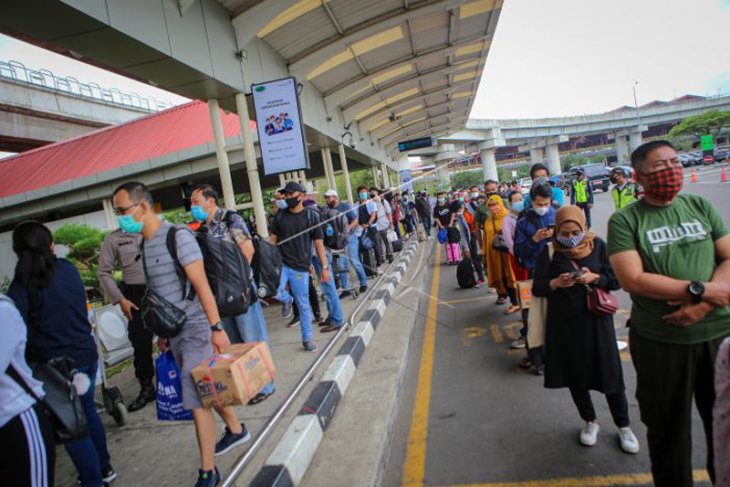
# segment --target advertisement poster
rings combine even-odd
[[[412,177],[412,173],[410,169],[400,170],[401,187],[401,191],[413,191]]]
[[[296,80],[292,78],[286,78],[252,85],[252,94],[258,133],[265,175],[272,175],[296,170],[309,169],[309,163],[305,137],[298,97]]]

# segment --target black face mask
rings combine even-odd
[[[289,209],[292,209],[298,205],[299,201],[298,197],[293,197],[289,198],[286,198],[286,203]]]
[[[336,207],[336,203],[333,201],[331,201],[327,203],[327,206],[332,209],[334,209]]]
[[[609,179],[610,179],[611,183],[615,184],[619,183],[618,182],[619,177],[615,175],[611,175]]]

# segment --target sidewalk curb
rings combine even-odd
[[[402,279],[419,243],[414,240],[403,252],[402,261],[390,272],[383,277],[382,288],[375,293],[369,307],[362,313],[361,317],[354,325],[349,335],[298,413],[251,483],[251,487],[284,487],[295,486],[300,484],[321,442],[334,414],[356,371],[358,365],[375,331],[398,284]]]

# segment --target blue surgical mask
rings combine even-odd
[[[512,210],[518,213],[522,212],[524,208],[524,203],[523,201],[519,201],[512,204]]]
[[[438,198],[438,203],[440,204],[444,204],[446,200],[445,198]]]
[[[368,193],[366,192],[360,192],[359,194],[359,198],[362,200],[367,200],[368,198]]]
[[[464,202],[465,198],[463,196],[459,196],[458,199],[459,202]]]
[[[118,223],[123,232],[127,233],[134,234],[140,233],[143,227],[144,222],[142,221],[137,222],[134,218],[134,213],[126,215],[122,215],[117,217]]]
[[[556,241],[565,247],[572,248],[576,247],[585,237],[585,232],[581,232],[580,234],[571,236],[566,238],[567,237],[556,236]]]
[[[198,205],[193,205],[191,208],[191,213],[194,219],[198,221],[203,222],[207,220],[208,216],[207,212],[204,210],[202,206]]]
[[[287,207],[286,201],[282,199],[277,199],[279,200],[275,200],[275,205],[276,203],[277,208],[282,209],[286,209]]]

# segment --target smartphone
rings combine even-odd
[[[584,271],[582,270],[577,270],[572,272],[571,271],[571,276],[573,279],[577,279],[581,277],[584,273]]]

